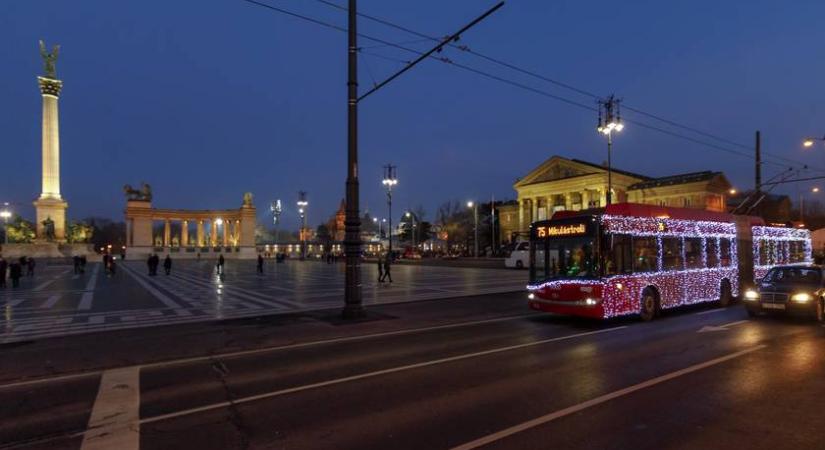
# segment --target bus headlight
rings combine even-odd
[[[535,297],[536,296],[532,293],[529,293],[531,294],[527,294],[529,295],[527,296],[529,300],[533,300]]]
[[[812,296],[810,294],[806,293],[798,293],[791,296],[791,300],[795,302],[804,303],[808,302],[812,300]]]
[[[598,300],[596,299],[590,298],[586,298],[584,301],[586,305],[591,306],[598,304]]]
[[[754,301],[758,299],[759,297],[759,293],[752,289],[747,289],[744,294],[744,298],[745,300]]]

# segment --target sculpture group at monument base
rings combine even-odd
[[[35,242],[33,243],[22,243],[0,244],[0,253],[5,259],[14,258],[18,258],[22,256],[31,257],[36,259],[41,258],[69,258],[75,256],[85,256],[89,257],[95,255],[92,244],[64,244],[53,242]]]

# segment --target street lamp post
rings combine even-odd
[[[307,210],[308,202],[306,199],[306,191],[299,191],[299,199],[297,202],[298,209],[301,221],[301,229],[300,233],[301,243],[301,258],[304,259],[306,258],[306,238]]]
[[[808,148],[812,147],[817,142],[815,141],[820,141],[825,142],[825,136],[821,137],[823,138],[807,137],[803,142],[803,147]]]
[[[608,180],[608,187],[606,195],[606,204],[610,205],[612,201],[612,136],[613,132],[621,132],[624,126],[621,120],[619,108],[620,100],[611,95],[607,99],[599,101],[599,114],[597,131],[607,136],[608,152],[607,166]]]
[[[388,215],[389,222],[388,227],[389,241],[388,250],[391,256],[392,254],[392,187],[398,184],[396,173],[396,166],[388,164],[384,168],[384,175],[382,183],[387,189]]]
[[[468,208],[472,208],[474,215],[474,257],[478,259],[478,205],[472,201],[468,201],[467,204]]]
[[[9,243],[8,228],[8,222],[12,215],[8,208],[9,204],[4,202],[4,210],[0,211],[0,215],[4,222],[4,237],[5,235],[4,243],[7,244]]]
[[[278,247],[279,231],[280,217],[282,213],[282,207],[281,200],[277,199],[275,202],[271,203],[270,209],[273,215],[273,221],[275,228],[275,242],[276,254]]]

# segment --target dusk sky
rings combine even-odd
[[[69,217],[103,216],[121,220],[125,203],[121,186],[146,181],[153,186],[156,207],[203,209],[239,208],[244,191],[253,191],[261,220],[267,217],[269,201],[283,199],[285,226],[297,227],[295,203],[299,189],[309,192],[309,220],[313,227],[333,214],[344,195],[346,151],[346,35],[238,0],[113,2],[101,0],[3,0],[0,5],[0,149],[3,170],[0,198],[31,219],[40,186],[40,96],[35,78],[43,71],[36,41],[62,45],[56,73],[65,82],[60,102],[62,192],[69,203]],[[514,0],[464,35],[460,43],[480,52],[599,95],[617,94],[625,104],[751,147],[755,130],[762,130],[765,158],[775,161],[777,155],[825,169],[825,144],[806,150],[799,145],[805,135],[825,135],[825,1],[575,1]],[[438,62],[427,60],[360,104],[361,207],[382,218],[387,213],[381,184],[382,166],[390,161],[399,167],[394,210],[423,205],[431,221],[439,204],[448,199],[513,199],[513,182],[553,154],[601,163],[606,157],[605,139],[596,132],[593,112]],[[753,187],[753,160],[630,124],[615,140],[613,166],[655,177],[700,170],[722,170],[740,190]],[[358,9],[433,36],[450,34],[493,5],[495,1],[361,1]],[[361,39],[366,54],[359,59],[362,92],[415,56]],[[595,100],[452,49],[442,54],[458,62],[593,107]],[[346,14],[313,0],[260,0],[345,27]],[[433,43],[362,19],[359,31],[423,51]],[[753,151],[699,135],[623,110],[624,116],[750,155]],[[764,179],[792,164],[765,165]],[[783,188],[792,197],[816,183]]]

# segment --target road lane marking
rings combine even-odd
[[[105,450],[109,449],[128,450],[138,450],[140,441],[140,426],[139,419],[140,391],[139,384],[140,372],[139,368],[132,367],[104,371],[101,377],[99,390],[90,416],[87,429],[83,435],[81,450]]]
[[[609,401],[664,382],[752,353],[766,347],[766,345],[758,345],[753,347],[710,360],[651,379],[592,399],[548,414],[502,430],[475,440],[452,448],[452,450],[470,450],[478,448],[530,429]]]
[[[537,312],[519,315],[495,318],[425,327],[411,328],[393,331],[367,334],[276,346],[226,353],[218,353],[205,356],[199,356],[132,366],[124,366],[124,368],[136,367],[150,369],[210,360],[217,358],[229,358],[308,347],[348,342],[392,336],[411,334],[430,331],[501,322],[540,316]],[[98,375],[102,371],[93,371],[74,374],[61,375],[55,377],[43,378],[0,384],[0,389],[13,388],[44,383],[64,381]],[[119,327],[115,329],[129,329],[137,327]],[[193,321],[202,321],[202,318],[192,318]],[[176,319],[175,323],[179,323],[182,319]],[[63,335],[57,332],[56,336]],[[258,314],[256,311],[251,314]]]
[[[587,336],[602,334],[627,328],[626,325],[612,328],[546,339],[520,344],[453,356],[412,364],[400,366],[309,384],[298,386],[217,403],[147,418],[141,419],[140,424],[151,423],[232,406],[309,390],[385,375],[447,363],[532,347]]]
[[[715,326],[710,325],[701,327],[703,328],[697,330],[697,333],[702,333],[718,331],[728,331],[730,327],[749,322],[748,320],[741,320],[721,325]]]
[[[725,311],[728,309],[726,308],[716,308],[714,309],[708,310],[695,313],[695,315],[703,315],[720,312]]]

